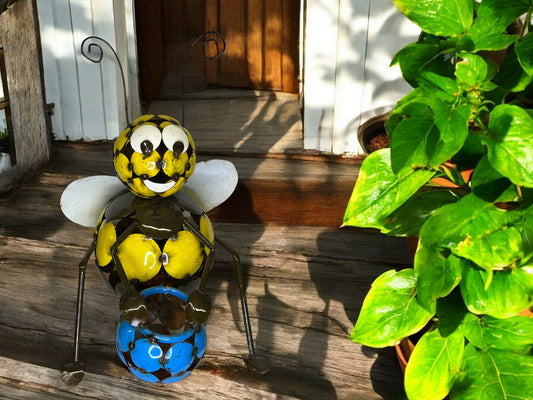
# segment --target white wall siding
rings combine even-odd
[[[304,8],[305,40],[303,49],[304,69],[303,93],[304,99],[304,148],[317,150],[337,154],[347,153],[362,154],[357,138],[357,127],[367,119],[393,106],[398,99],[408,92],[409,87],[400,79],[401,75],[398,68],[389,68],[389,64],[394,54],[406,44],[416,39],[419,29],[412,24],[395,9],[390,0],[307,0],[302,3]]]
[[[116,50],[121,60],[127,80],[129,111],[130,117],[140,112],[136,64],[136,56],[133,27],[133,1],[83,0],[37,0],[43,52],[43,65],[45,76],[46,102],[55,104],[52,126],[55,139],[62,140],[95,140],[115,138],[127,122],[124,107],[122,84],[118,67],[110,50],[103,45],[104,55],[102,62],[98,64],[92,63],[81,54],[81,43],[86,37],[94,35],[100,36],[109,42]],[[126,48],[118,48],[119,44]]]

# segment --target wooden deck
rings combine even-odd
[[[236,156],[234,160],[250,197],[236,195],[239,200],[238,209],[213,210],[216,234],[230,243],[240,252],[245,268],[248,299],[257,352],[270,358],[271,372],[258,378],[247,372],[242,359],[247,350],[233,265],[222,249],[217,250],[215,269],[207,287],[215,307],[207,323],[208,349],[199,367],[183,381],[168,385],[147,384],[137,379],[121,366],[114,347],[118,310],[118,298],[102,284],[91,262],[87,276],[80,357],[86,364],[87,375],[78,387],[68,387],[61,381],[60,366],[71,358],[77,283],[77,266],[91,240],[92,230],[75,225],[64,217],[59,208],[60,193],[68,183],[82,176],[112,173],[110,144],[55,143],[52,162],[35,177],[0,197],[0,379],[0,399],[172,399],[377,399],[398,400],[404,398],[401,373],[392,349],[371,349],[352,343],[348,337],[370,282],[381,272],[410,262],[404,241],[367,232],[339,229],[335,217],[343,211],[326,203],[334,211],[328,215],[329,224],[315,225],[305,209],[316,194],[307,191],[326,186],[330,194],[340,190],[349,190],[339,197],[348,198],[354,179],[354,164],[284,159],[278,165],[275,158],[264,159]],[[277,180],[282,187],[296,186],[306,202],[291,210],[292,219],[275,220],[264,209],[282,210],[287,203],[264,201],[261,206],[253,196],[273,190],[271,169],[278,170]],[[251,210],[252,214],[239,215],[239,210]]]

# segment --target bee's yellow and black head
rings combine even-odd
[[[114,145],[114,165],[119,178],[125,183],[134,194],[143,198],[158,197],[167,197],[177,192],[193,172],[196,161],[195,145],[190,134],[178,121],[171,117],[163,115],[143,115],[132,122],[130,126],[120,133]]]

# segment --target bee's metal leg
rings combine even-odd
[[[96,235],[92,241],[86,253],[79,264],[78,275],[78,287],[75,324],[73,362],[64,365],[62,371],[62,378],[65,383],[69,385],[74,386],[80,383],[84,376],[84,364],[79,361],[79,353],[81,324],[85,278],[85,276],[88,261],[95,249],[96,245]]]
[[[242,268],[239,255],[235,250],[223,241],[217,238],[216,237],[216,242],[220,244],[233,258],[236,269],[243,316],[249,353],[245,358],[246,365],[249,371],[255,374],[266,374],[269,370],[269,362],[267,358],[263,356],[258,356],[255,352],[255,350],[250,321],[246,297]]]

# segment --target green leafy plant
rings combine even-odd
[[[351,336],[351,340],[373,347],[391,346],[416,333],[421,335],[406,369],[404,385],[409,399],[442,399],[447,396],[460,400],[529,399],[533,394],[533,319],[520,313],[533,306],[533,108],[533,35],[531,31],[532,0],[393,0],[394,6],[423,30],[419,39],[398,52],[391,63],[399,65],[404,78],[414,89],[396,104],[386,124],[391,147],[371,153],[364,161],[344,218],[344,225],[377,229],[388,235],[420,237],[412,268],[388,271],[376,279],[366,297]]]

